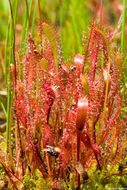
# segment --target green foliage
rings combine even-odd
[[[30,174],[26,174],[24,177],[23,184],[23,188],[21,189],[30,190],[40,190],[44,189],[45,190],[49,190],[49,186],[51,185],[51,181],[50,179],[46,180],[44,179],[40,171],[38,169],[34,172],[34,176],[32,177],[30,177]]]
[[[1,25],[0,34],[0,41],[4,39],[5,39],[6,35],[7,25],[7,21],[6,17],[10,16],[9,15],[9,5],[8,0],[4,0],[6,1],[0,1],[0,27]]]
[[[36,188],[39,190],[43,189],[48,190],[49,189],[50,179],[49,179],[46,181],[43,177],[40,171],[38,169],[35,171],[34,180],[35,184],[36,182]]]
[[[34,9],[33,14],[32,22],[31,27],[31,33],[32,35],[34,31],[34,27],[36,18],[36,14],[37,10],[38,0],[36,0]]]
[[[36,188],[36,186],[32,179],[31,179],[29,175],[25,175],[24,178],[23,182],[24,186],[24,189],[29,190],[35,190]]]
[[[69,182],[64,182],[64,189],[67,190],[73,190],[71,189],[76,190],[74,181],[74,177],[72,173],[70,173],[70,177]]]
[[[43,19],[47,18],[54,24],[58,24],[56,25],[60,26],[60,30],[62,45],[62,52],[63,50],[65,56],[64,57],[65,61],[68,57],[69,56],[71,56],[77,52],[83,53],[82,52],[82,32],[83,30],[87,31],[88,28],[86,27],[89,25],[89,21],[88,17],[92,17],[92,11],[87,9],[86,6],[87,6],[87,2],[83,0],[80,1],[80,4],[78,0],[53,0],[55,1],[49,0],[50,1],[45,0],[43,1],[41,1],[41,10],[43,10],[43,16],[42,14]]]
[[[4,175],[4,171],[2,165],[0,163],[0,180],[2,180]]]
[[[28,1],[24,1],[25,11],[23,22],[22,39],[21,42],[21,47],[24,48],[25,48],[25,44],[26,45],[24,42],[28,33],[30,21],[30,17],[32,4],[32,0],[30,2],[29,0],[28,6],[28,10],[27,7],[26,2]],[[34,20],[33,21],[32,25],[34,26]],[[32,18],[34,19],[34,17]],[[35,14],[34,15],[35,17]]]
[[[85,189],[85,190],[89,189],[88,190],[96,189],[97,190],[108,190],[108,188],[126,188],[127,186],[127,175],[120,176],[116,175],[114,176],[110,176],[111,175],[116,173],[119,174],[119,166],[117,163],[117,165],[113,167],[113,168],[108,165],[108,170],[101,170],[103,171],[95,170],[95,168],[96,168],[94,164],[89,170],[88,168],[88,172],[87,170],[89,177],[90,178],[86,181],[87,182],[81,185],[81,190]],[[110,177],[106,178],[105,178],[105,176],[109,176]],[[123,172],[125,172],[124,170]]]

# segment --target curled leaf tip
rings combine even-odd
[[[74,66],[76,66],[77,71],[80,72],[82,71],[83,63],[83,56],[81,54],[77,54],[76,56],[75,54],[74,61]]]
[[[83,130],[85,122],[86,122],[87,115],[88,109],[88,100],[85,96],[85,98],[79,99],[78,104],[77,113],[76,126],[77,130]]]

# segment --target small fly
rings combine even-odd
[[[76,71],[76,66],[74,66],[69,70],[73,72],[75,69]]]
[[[54,147],[47,145],[47,148],[42,150],[48,153],[52,156],[55,156],[57,158],[59,156],[60,152],[60,148],[56,147]]]

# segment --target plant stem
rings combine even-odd
[[[35,21],[36,17],[36,12],[37,8],[38,0],[36,0],[34,9],[32,22],[31,27],[31,34],[33,34]]]
[[[10,7],[11,17],[12,26],[13,34],[13,56],[14,64],[15,68],[14,66],[15,70],[15,85],[16,85],[16,66],[15,53],[15,25],[14,20],[13,11],[11,3],[11,0],[9,0]],[[15,14],[15,16],[16,16],[16,15]],[[15,86],[15,87],[16,87],[16,86]]]
[[[0,104],[0,105],[3,111],[6,118],[7,118],[7,113],[4,105],[1,101]]]
[[[13,154],[12,152],[11,139],[11,128],[12,122],[11,124],[12,118],[11,120],[12,112],[13,99],[14,93],[14,87],[13,85],[12,95],[10,107],[9,118],[10,119],[9,126],[9,154],[11,165],[11,166],[14,170]]]
[[[41,9],[40,4],[40,0],[38,0],[38,7],[39,11],[40,23],[41,25]]]
[[[122,18],[122,22],[121,35],[121,52],[124,53],[124,50],[125,46],[124,48],[125,44],[124,41],[125,43],[125,28],[126,14],[126,0],[123,0],[123,7]]]
[[[95,157],[98,165],[99,170],[101,170],[101,168],[98,157],[96,152],[94,152]]]
[[[7,151],[8,149],[9,147],[9,153],[11,165],[12,168],[14,169],[13,157],[11,143],[11,121],[12,109],[13,101],[14,91],[14,87],[16,90],[16,68],[15,51],[15,31],[16,17],[17,5],[18,1],[16,0],[15,3],[15,15],[14,12],[14,5],[13,1],[9,0],[10,10],[11,17],[10,32],[10,50],[9,67],[13,62],[14,66],[14,80],[12,93],[12,97],[11,99],[10,82],[10,72],[8,75],[7,80],[8,92],[7,109],[7,128],[6,130],[7,134],[6,132],[7,144]]]
[[[80,131],[77,131],[77,162],[79,162],[79,158],[80,150]],[[80,185],[80,174],[78,172],[78,188]]]
[[[21,163],[22,164],[22,176],[24,176],[25,172],[24,170],[23,160],[24,160],[24,151],[23,151],[23,146],[22,146],[22,137],[21,137],[21,131],[20,130],[19,122],[17,118],[17,129],[19,134],[19,142],[20,142],[20,145],[19,146],[20,146],[20,151],[21,151],[21,161],[22,163]],[[18,117],[17,117],[18,118]]]
[[[28,2],[29,1],[25,0],[26,4],[27,16],[28,24],[28,28],[30,23],[29,11]]]
[[[106,179],[112,176],[120,176],[127,175],[127,173],[115,173],[117,174],[112,174],[108,176],[107,176],[103,179]]]
[[[29,21],[29,16],[31,12],[31,8],[32,4],[29,5],[29,6],[28,8],[28,3],[27,0],[25,2],[25,11],[23,25],[22,35],[21,44],[21,48],[25,48],[25,46],[24,41],[28,32],[29,26],[30,22],[29,24],[30,19]]]
[[[5,69],[5,73],[6,85],[7,83],[7,65],[8,67],[7,60],[7,50],[9,38],[9,32],[10,22],[8,22],[8,27],[6,35],[5,49],[4,59]]]

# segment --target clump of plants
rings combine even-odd
[[[126,147],[127,137],[125,121],[121,116],[122,99],[121,88],[120,89],[121,82],[123,55],[112,46],[113,42],[112,35],[107,32],[106,28],[96,23],[94,19],[86,42],[84,37],[83,55],[79,54],[74,55],[71,61],[64,62],[62,58],[62,53],[58,36],[54,29],[46,22],[41,22],[38,34],[33,37],[30,33],[27,35],[25,51],[19,50],[16,54],[14,64],[10,66],[11,79],[10,83],[11,89],[12,101],[10,109],[10,127],[14,125],[13,130],[9,129],[7,156],[2,155],[0,161],[9,182],[9,188],[22,189],[76,189],[77,186],[83,189],[99,189],[117,187],[126,187],[127,172],[125,168],[126,164]],[[15,136],[12,143],[11,132]]]

